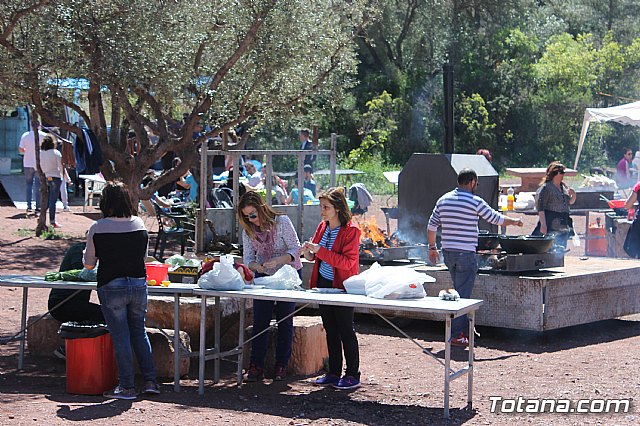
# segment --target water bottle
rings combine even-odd
[[[575,233],[572,239],[573,246],[576,247],[580,247],[581,245],[581,241],[579,235],[576,233]]]
[[[513,211],[514,209],[514,203],[515,199],[514,194],[515,190],[511,187],[509,187],[507,191],[507,210],[509,211]]]
[[[188,249],[187,247],[184,256],[184,258],[187,260],[198,260],[198,259],[192,248],[189,247]]]

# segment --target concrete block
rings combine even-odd
[[[29,327],[27,330],[27,348],[30,354],[34,356],[53,356],[53,351],[60,346],[64,346],[64,339],[58,336],[58,331],[61,323],[48,314],[40,320],[36,322],[40,315],[37,315],[29,317],[27,323]]]
[[[321,316],[294,316],[294,332],[292,346],[292,353],[287,370],[287,374],[292,375],[311,375],[316,373],[323,369],[325,361],[328,357],[328,353],[325,330],[322,324]],[[269,343],[264,368],[266,377],[273,377],[275,366],[275,351],[276,345],[277,329],[272,329],[268,332],[269,338]],[[251,349],[249,342],[245,347],[244,367],[248,368],[250,361],[250,355]],[[252,334],[252,327],[247,327],[245,339],[249,339]]]
[[[221,298],[221,322],[220,326],[221,334],[221,343],[224,349],[229,349],[237,346],[239,316],[241,299],[231,298]],[[146,321],[147,326],[173,330],[174,306],[174,298],[165,296],[149,296],[148,301]],[[200,298],[184,297],[180,299],[180,329],[184,331],[190,336],[193,347],[198,349],[200,338]],[[213,347],[214,337],[214,298],[207,298],[206,327],[206,347]],[[250,325],[252,321],[252,300],[246,300],[245,322]]]
[[[161,329],[147,327],[146,330],[151,345],[155,369],[157,377],[173,378],[174,374],[174,353],[175,349],[173,343],[174,329]],[[191,349],[189,336],[185,331],[180,331],[180,335],[181,347],[177,349],[180,350],[181,354],[185,355],[185,348],[188,353]],[[179,366],[180,376],[187,375],[190,367],[190,357],[181,357]]]

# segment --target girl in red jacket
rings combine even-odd
[[[310,281],[310,287],[344,289],[343,281],[349,277],[359,273],[359,252],[360,228],[351,222],[351,215],[342,188],[332,188],[319,196],[322,221],[319,225],[311,241],[303,244],[302,253],[307,260],[315,262]],[[360,386],[359,355],[358,342],[353,324],[354,308],[320,304],[320,311],[326,333],[329,356],[329,372],[315,380],[317,385],[331,385],[338,389],[354,389]],[[346,368],[344,375],[340,377],[342,370],[342,353],[344,349]]]

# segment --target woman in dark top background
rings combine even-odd
[[[103,313],[113,342],[118,372],[119,384],[114,389],[104,393],[105,397],[121,399],[135,399],[133,352],[135,352],[144,381],[142,393],[158,394],[159,390],[156,379],[151,348],[145,329],[145,318],[147,307],[147,289],[145,264],[148,248],[148,234],[143,222],[139,217],[135,216],[136,210],[133,206],[128,189],[120,182],[107,182],[103,190],[99,206],[104,217],[91,226],[87,235],[87,243],[83,259],[84,266],[88,269],[93,269],[100,261],[100,266],[97,273],[97,290]]]
[[[556,233],[555,244],[565,247],[569,236],[573,235],[573,228],[569,206],[575,203],[576,199],[576,192],[563,182],[566,167],[561,163],[557,162],[552,162],[547,168],[546,175],[536,195],[536,204],[539,217],[539,222],[531,235],[545,235],[551,233]]]

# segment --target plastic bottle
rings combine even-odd
[[[184,258],[187,260],[193,259],[194,260],[198,260],[198,259],[192,248],[186,248],[185,255],[184,253]]]
[[[515,202],[514,189],[511,187],[509,187],[507,191],[507,210],[510,211],[514,210],[514,200]]]
[[[572,239],[573,246],[576,247],[580,247],[581,245],[581,241],[579,235],[576,233],[575,233]]]

